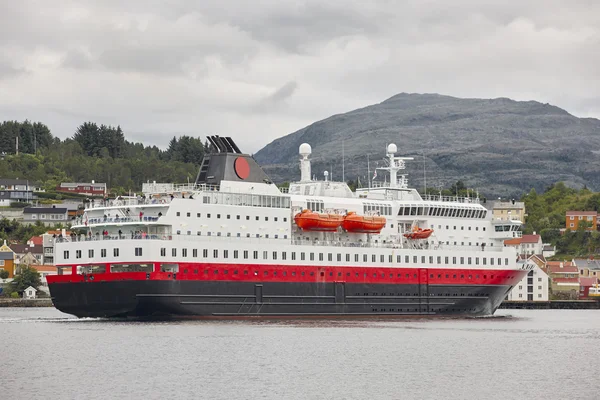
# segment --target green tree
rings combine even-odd
[[[9,275],[9,271],[3,269],[1,270],[0,271],[0,279],[6,279],[8,278],[10,274]]]
[[[28,287],[31,286],[37,289],[42,284],[40,275],[36,269],[28,266],[20,268],[19,274],[15,275],[14,279],[12,282],[13,289],[20,294]]]

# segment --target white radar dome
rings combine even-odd
[[[397,147],[396,145],[392,143],[393,144],[389,144],[387,148],[387,153],[389,154],[393,154],[397,153]]]
[[[311,154],[312,152],[311,146],[307,143],[302,143],[299,147],[299,154],[303,156],[307,156]]]

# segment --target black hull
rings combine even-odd
[[[401,284],[276,282],[194,281],[161,280],[140,281],[76,282],[49,284],[54,306],[61,311],[79,317],[142,317],[162,315],[167,316],[191,316],[224,318],[247,317],[354,317],[420,315],[443,316],[487,316],[493,314],[512,287],[504,285],[435,285]]]

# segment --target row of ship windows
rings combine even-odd
[[[464,209],[440,207],[418,206],[410,206],[408,207],[400,207],[398,215],[403,216],[431,216],[446,217],[469,218],[474,218],[483,219],[486,215],[487,210],[473,209]]]
[[[206,213],[206,218],[210,219],[212,215],[211,213]],[[196,213],[197,218],[201,218],[202,217],[202,213]],[[221,214],[219,213],[215,215],[217,219],[221,219]],[[225,219],[231,219],[231,214],[227,214]],[[186,215],[187,217],[191,217],[191,213],[187,211]],[[250,220],[250,216],[246,214],[245,218],[246,220]],[[265,215],[264,219],[265,221],[269,221],[269,217]],[[176,216],[180,217],[181,216],[181,212],[176,212]],[[236,219],[239,220],[241,219],[241,215],[236,215]],[[255,216],[255,220],[258,221],[260,220],[260,216]],[[278,221],[278,217],[273,217],[273,219],[276,223]],[[287,222],[287,217],[283,217],[283,222]]]
[[[358,278],[359,277],[367,278],[369,277],[385,279],[389,277],[390,279],[397,278],[416,279],[418,275],[416,274],[389,273],[389,276],[385,273],[361,273],[355,272],[354,274],[347,272],[344,276],[349,277],[353,275]],[[464,274],[445,274],[445,279],[466,279],[473,280],[473,274],[466,275]],[[229,275],[229,269],[220,270],[216,268],[213,272],[214,275],[218,275],[221,273],[224,275]],[[343,272],[337,272],[337,276],[331,270],[328,274],[330,278],[336,276],[339,278],[344,277]],[[301,271],[299,276],[315,276],[315,272],[311,271],[307,273],[306,271]],[[280,271],[280,276],[288,276],[288,271]],[[240,270],[232,270],[232,275],[236,275],[240,274]],[[205,268],[202,272],[206,275],[210,274],[210,270]],[[269,276],[269,270],[263,270],[263,276]],[[297,271],[291,271],[290,275],[294,277],[298,275]],[[430,274],[428,278],[436,280],[436,274]],[[278,276],[278,271],[271,271],[271,276]],[[199,269],[194,269],[192,274],[199,275]],[[437,274],[437,279],[443,279],[443,274]],[[184,268],[183,273],[187,275],[190,270]],[[243,272],[244,276],[249,274],[249,270],[244,270]],[[325,272],[319,272],[320,277],[325,277]],[[481,275],[476,274],[474,279],[479,280]],[[482,279],[487,279],[488,275],[484,274]],[[495,275],[491,274],[489,278],[494,279]],[[254,275],[258,275],[258,271],[254,271]],[[428,296],[435,296],[437,295],[432,293]],[[374,292],[373,296],[377,296],[378,294]],[[385,297],[385,292],[380,295]]]
[[[256,239],[257,238],[270,238],[270,234],[265,234],[262,236],[259,234],[255,234]],[[216,232],[216,236],[218,237],[222,236],[222,232]],[[227,232],[225,236],[230,237],[232,236],[231,232]],[[206,232],[206,236],[212,236],[212,232],[208,231],[210,232]],[[251,237],[251,233],[246,233],[245,237],[249,238]],[[272,237],[278,240],[279,236],[280,235],[276,234]],[[181,230],[177,230],[176,233],[177,235],[181,235]],[[202,232],[201,231],[197,231],[197,236],[201,236]],[[241,233],[238,232],[236,236],[237,238],[241,237]],[[191,235],[192,231],[188,230],[186,235]],[[286,233],[284,236],[283,234],[283,239],[287,239],[288,235]]]
[[[460,265],[502,265],[502,258],[484,257],[476,257],[420,256],[420,264],[434,264],[435,260],[438,265],[448,265],[452,259],[452,265],[457,265],[458,260]],[[264,251],[260,252],[256,250],[252,252],[252,259],[259,260],[269,260],[269,251]],[[287,260],[288,253],[284,251],[283,252],[273,251],[271,260]],[[370,259],[372,263],[386,263],[386,258],[384,254],[378,256],[372,253]],[[354,254],[353,258],[355,263],[365,263],[369,262],[369,258],[367,254],[362,254],[362,262],[359,254]],[[394,256],[388,254],[387,263],[402,263],[402,255]],[[134,252],[135,256],[140,257],[144,254],[141,247],[135,247]],[[222,250],[221,255],[223,259],[228,259],[230,254],[230,250]],[[243,259],[250,259],[250,251],[243,249],[242,254]],[[181,257],[184,258],[188,257],[188,249],[184,247],[181,251]],[[202,258],[209,258],[209,249],[202,249]],[[75,259],[82,259],[82,250],[75,250]],[[238,249],[231,252],[234,259],[239,259],[240,253]],[[212,253],[213,258],[218,259],[221,251],[214,249]],[[327,262],[333,262],[334,258],[334,253],[327,253]],[[198,258],[198,249],[192,249],[191,258]],[[300,261],[306,261],[306,252],[299,252]],[[160,253],[161,257],[166,257],[167,253],[167,248],[161,248]],[[318,253],[318,261],[325,261],[325,253]],[[338,262],[342,262],[343,257],[341,253],[337,253],[335,259]],[[113,257],[119,257],[119,248],[113,248]],[[171,257],[177,257],[177,248],[171,248]],[[88,258],[94,258],[94,249],[88,249]],[[290,252],[290,259],[295,262],[297,254],[296,252]],[[419,256],[412,256],[412,263],[419,264]],[[309,261],[315,261],[315,253],[308,253]],[[106,249],[100,249],[100,255],[103,259],[107,254]],[[411,257],[405,254],[404,259],[404,263],[411,263]],[[345,253],[345,262],[351,262],[351,254]],[[69,252],[67,249],[63,254],[65,260],[69,259]],[[508,265],[510,259],[504,258],[504,265]]]
[[[450,226],[449,225],[445,225],[445,229],[448,230],[450,230]],[[442,229],[442,225],[438,225],[438,229],[440,230]],[[465,227],[464,226],[460,226],[460,230],[464,230]],[[430,229],[434,229],[435,227],[436,226],[432,224]],[[478,231],[479,229],[480,228],[476,226],[474,231]],[[453,226],[453,230],[457,230],[457,226]],[[486,231],[486,227],[482,227],[482,231]],[[471,226],[466,227],[468,228],[467,230],[471,231]]]
[[[376,212],[379,215],[385,215],[392,216],[392,206],[390,205],[374,203],[363,203],[363,213],[366,215]],[[307,209],[316,212],[323,212],[325,208],[324,207],[324,202],[321,200],[308,200],[307,203]]]

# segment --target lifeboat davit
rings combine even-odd
[[[306,231],[336,231],[343,222],[343,216],[335,214],[325,214],[317,213],[306,209],[296,215],[294,219],[297,226]]]
[[[403,236],[409,239],[426,239],[433,233],[433,229],[428,229],[416,228],[413,232],[404,234]]]
[[[349,212],[345,217],[343,221],[342,226],[347,232],[360,233],[379,233],[386,224],[386,218],[379,216],[364,216],[358,215],[354,212]]]

